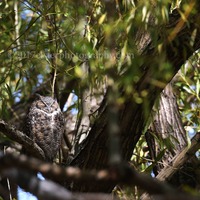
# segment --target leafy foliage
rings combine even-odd
[[[89,88],[94,91],[105,83],[113,89],[114,93],[110,101],[115,102],[119,108],[129,97],[134,104],[143,104],[143,110],[146,114],[150,113],[148,102],[149,91],[146,89],[138,92],[136,86],[143,74],[144,68],[143,63],[153,63],[152,73],[157,75],[157,79],[150,82],[150,86],[155,85],[161,88],[169,81],[174,66],[166,60],[166,52],[162,52],[166,34],[162,32],[162,27],[169,22],[169,14],[176,8],[181,6],[186,10],[190,5],[187,1],[169,0],[164,1],[126,0],[113,2],[96,0],[78,1],[55,0],[50,2],[45,0],[35,1],[4,1],[0,2],[0,35],[0,58],[1,62],[0,73],[0,117],[9,121],[16,114],[13,110],[18,103],[26,103],[34,92],[45,84],[45,88],[42,92],[52,96],[54,92],[54,85],[53,81],[56,76],[58,91],[58,99],[64,93],[73,93],[77,98],[69,110],[78,110],[78,119],[82,113],[81,101],[84,101],[81,96],[84,89]],[[176,92],[184,126],[190,135],[200,130],[199,120],[200,116],[200,65],[199,52],[196,52],[181,69],[176,85]],[[147,145],[143,135],[137,144],[132,157],[132,163],[139,171],[152,172],[152,166],[148,156]],[[143,48],[151,43],[152,48],[156,48],[157,56],[149,58],[145,56]],[[164,144],[158,139],[162,147],[159,157],[163,155],[170,145]],[[88,63],[90,69],[84,69],[81,64]],[[145,32],[147,37],[140,38]],[[185,13],[180,13],[185,20]],[[68,82],[71,88],[66,88]],[[123,95],[117,95],[123,90]],[[75,79],[75,84],[70,83]]]

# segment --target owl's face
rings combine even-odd
[[[39,100],[36,101],[36,107],[41,110],[42,110],[47,113],[51,113],[58,110],[59,108],[57,101],[50,97],[47,97],[39,96]]]

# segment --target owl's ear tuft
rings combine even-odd
[[[43,97],[38,93],[36,93],[34,94],[37,99],[41,99]]]

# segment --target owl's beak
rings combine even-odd
[[[52,110],[50,106],[47,107],[49,112],[53,111]]]

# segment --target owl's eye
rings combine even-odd
[[[56,101],[54,101],[52,105],[51,104],[52,109],[57,109],[58,106]]]
[[[44,108],[46,106],[42,101],[38,101],[36,106],[39,108]]]

